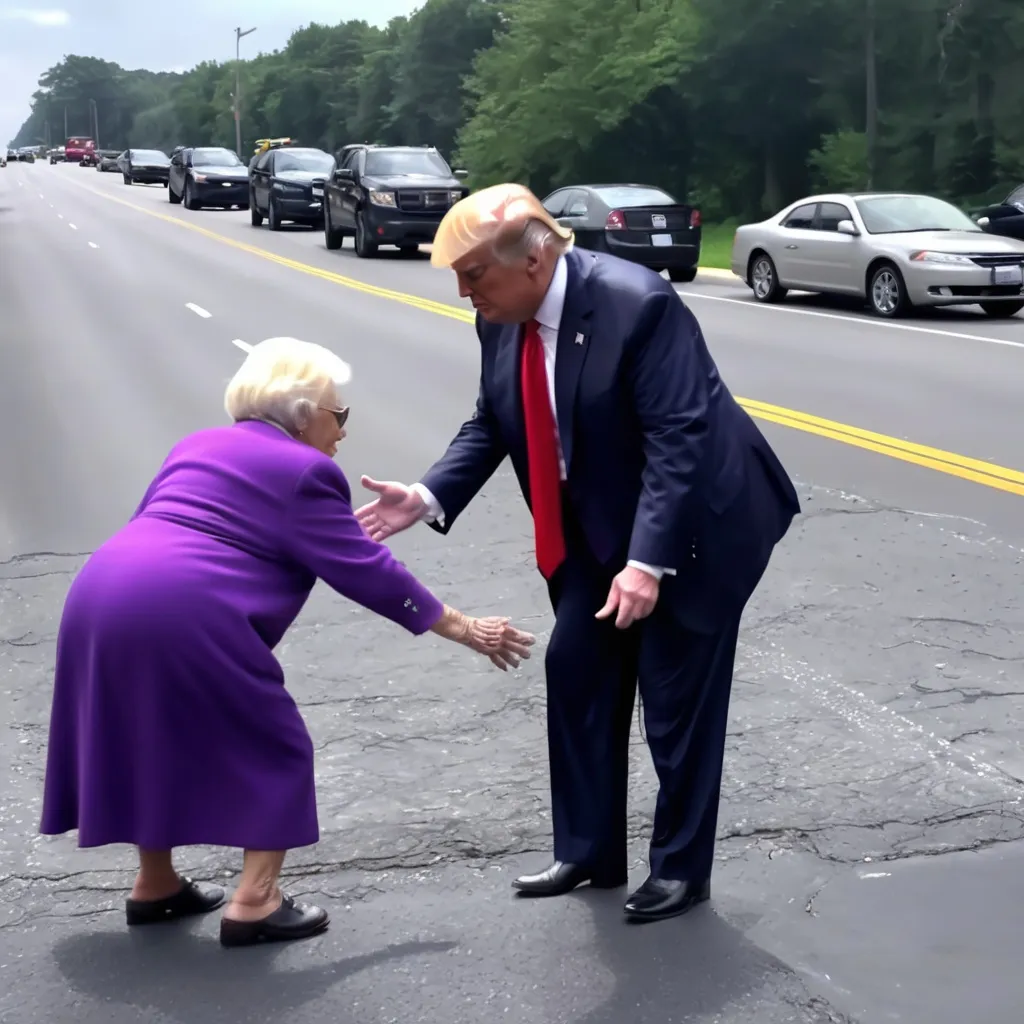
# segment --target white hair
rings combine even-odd
[[[276,423],[293,433],[304,430],[332,385],[336,391],[349,382],[352,375],[350,366],[329,350],[319,345],[288,337],[278,337],[262,341],[251,349],[242,365],[226,387],[224,402],[225,410],[233,420],[260,419]]]
[[[503,238],[499,235],[494,244],[494,252],[500,262],[508,264],[517,262],[550,247],[559,255],[567,253],[573,246],[573,238],[564,239],[560,237],[543,221],[538,218],[530,218],[521,234],[511,239]]]

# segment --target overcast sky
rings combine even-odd
[[[172,5],[155,5],[129,0],[0,0],[0,145],[12,138],[29,112],[31,98],[41,74],[69,53],[100,57],[130,69],[185,70],[204,60],[226,60],[234,57],[234,28],[258,27],[256,33],[242,41],[243,55],[280,48],[294,30],[313,21],[331,24],[358,17],[382,26],[394,15],[411,13],[423,0],[207,0],[176,0]]]

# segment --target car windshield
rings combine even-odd
[[[165,163],[170,160],[163,152],[151,150],[133,150],[131,153],[131,158],[136,161],[147,161]]]
[[[619,209],[644,206],[652,206],[675,205],[676,200],[671,196],[662,190],[654,187],[640,186],[617,186],[613,187],[599,187],[592,190],[608,206]]]
[[[275,172],[294,171],[307,171],[328,173],[333,165],[333,158],[325,152],[314,150],[290,150],[281,152],[276,156]]]
[[[369,151],[366,156],[365,171],[367,175],[419,175],[451,177],[451,170],[441,156],[436,152],[426,150],[414,151],[389,150],[389,151]]]
[[[948,202],[934,197],[919,195],[907,196],[883,196],[857,200],[857,205],[867,231],[872,234],[889,233],[905,233],[919,231],[965,231],[978,232],[982,230],[965,214]]]
[[[202,148],[193,151],[192,166],[244,166],[235,153],[225,148]]]

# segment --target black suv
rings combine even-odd
[[[414,252],[420,244],[431,243],[442,218],[451,206],[470,193],[461,180],[466,177],[466,171],[452,171],[437,149],[429,147],[387,146],[356,144],[343,147],[335,157],[336,168],[327,181],[324,214],[325,243],[328,249],[339,249],[345,236],[354,235],[356,254],[363,258],[375,256],[380,245],[394,245],[404,252]]]
[[[250,169],[249,205],[252,225],[258,228],[266,216],[269,230],[278,231],[284,220],[319,228],[321,222],[325,183],[334,166],[333,158],[324,150],[291,146],[272,146],[257,156]]]

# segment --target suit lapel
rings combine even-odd
[[[590,320],[592,305],[587,287],[587,279],[594,260],[574,249],[566,258],[568,272],[565,298],[556,347],[554,390],[560,440],[567,473],[571,464],[575,404],[581,374],[589,350],[592,327]]]
[[[521,394],[521,357],[523,332],[520,325],[506,325],[501,328],[495,362],[495,378],[498,383],[496,390],[496,399],[499,395],[504,408],[506,421],[512,424],[513,436],[525,438],[525,430]]]

